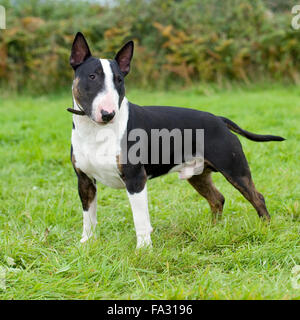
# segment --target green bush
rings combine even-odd
[[[29,89],[36,92],[48,92],[71,84],[72,72],[68,61],[72,42],[76,31],[85,33],[95,56],[113,58],[115,52],[127,39],[134,39],[136,46],[131,83],[145,87],[159,85],[167,86],[173,83],[188,85],[198,81],[212,81],[220,84],[228,80],[238,80],[246,83],[266,78],[299,82],[299,74],[297,65],[300,54],[300,45],[297,37],[298,33],[290,27],[292,16],[286,1],[279,0],[275,1],[226,0],[221,2],[216,0],[183,0],[179,1],[169,0],[162,1],[154,0],[116,0],[112,6],[86,1],[53,1],[31,0],[25,2],[20,0],[7,0],[3,2],[7,12],[7,30],[0,30],[0,82],[2,87],[18,90]]]

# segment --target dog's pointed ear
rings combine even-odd
[[[117,62],[123,75],[125,76],[129,73],[130,69],[130,63],[133,55],[134,47],[134,43],[133,41],[129,41],[121,48],[115,57],[115,59]]]
[[[75,37],[72,47],[70,59],[70,64],[73,68],[74,70],[81,64],[89,57],[91,56],[91,53],[86,40],[82,33],[78,32]]]

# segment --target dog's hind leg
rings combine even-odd
[[[218,148],[221,152],[214,158],[213,165],[216,170],[222,173],[227,180],[237,189],[241,192],[244,197],[251,203],[258,213],[259,217],[270,220],[270,216],[266,207],[265,201],[263,195],[259,193],[256,189],[252,179],[250,169],[240,143],[238,139],[234,136],[227,143],[225,148]]]
[[[230,174],[232,175],[228,175],[225,173],[224,175],[229,182],[237,189],[241,192],[244,197],[251,203],[256,210],[259,216],[260,217],[268,221],[270,220],[270,216],[266,207],[265,201],[263,195],[257,191],[253,182],[250,171],[250,169],[247,175],[241,176]]]
[[[214,223],[221,217],[225,200],[224,196],[220,193],[213,183],[211,176],[211,169],[205,168],[201,175],[195,175],[191,177],[188,181],[196,190],[199,194],[203,196],[208,202],[210,206],[212,212],[213,218]]]

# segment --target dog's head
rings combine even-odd
[[[118,112],[125,95],[124,77],[129,73],[131,60],[133,55],[134,44],[131,40],[121,48],[113,60],[103,59],[99,59],[92,56],[87,43],[84,37],[81,33],[77,33],[72,46],[70,59],[70,63],[75,72],[75,77],[72,89],[74,99],[76,103],[83,112],[94,121],[100,124],[104,124],[114,120],[113,119]]]

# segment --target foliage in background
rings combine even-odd
[[[214,81],[221,85],[226,81],[236,80],[247,83],[265,78],[289,80],[296,83],[300,80],[297,66],[300,54],[300,46],[297,32],[290,27],[292,16],[290,12],[292,1],[277,0],[273,1],[227,0],[222,2],[215,0],[183,0],[179,1],[167,0],[117,0],[113,6],[84,1],[77,1],[7,0],[3,3],[7,11],[7,30],[0,30],[0,83],[2,87],[18,90],[30,89],[36,92],[48,92],[71,84],[72,72],[68,62],[71,45],[76,32],[81,31],[86,35],[93,53],[97,56],[113,58],[116,50],[127,40],[134,39],[136,46],[131,83],[144,87],[157,85],[165,87],[176,82],[186,86],[197,81]]]

